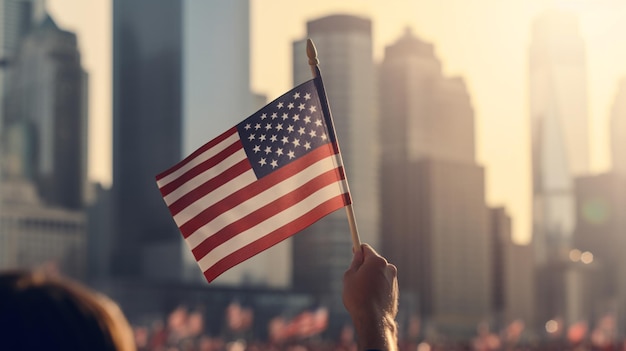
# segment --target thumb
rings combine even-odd
[[[363,247],[362,245],[359,249],[354,252],[352,261],[349,269],[355,271],[363,264],[364,258]]]

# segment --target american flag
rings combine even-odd
[[[319,77],[298,86],[275,100],[251,116],[201,147],[179,163],[157,176],[157,185],[174,219],[206,278],[210,282],[230,268],[293,235],[330,213],[351,203],[330,118],[324,109],[316,85],[323,89]]]

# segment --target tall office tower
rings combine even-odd
[[[152,0],[129,1],[113,0],[113,188],[114,192],[113,213],[116,222],[112,274],[136,277],[159,273],[165,280],[182,276],[184,248],[181,243],[180,235],[155,185],[155,175],[181,160],[182,151],[182,105],[181,101],[182,1]]]
[[[75,34],[58,28],[50,16],[48,16],[23,39],[10,70],[6,117],[5,166],[12,168],[5,170],[11,174],[24,177],[34,183],[43,202],[47,205],[79,210],[84,205],[83,194],[86,178],[86,147],[87,143],[86,126],[86,74],[82,68]]]
[[[611,130],[610,141],[613,171],[626,176],[626,78],[623,78],[620,82],[613,103],[611,113]]]
[[[399,40],[386,48],[379,72],[380,112],[384,128],[380,129],[382,151],[380,176],[381,180],[382,229],[385,239],[382,243],[383,253],[398,266],[402,295],[418,302],[417,307],[426,323],[444,331],[465,336],[473,334],[478,323],[490,317],[492,307],[491,240],[484,194],[484,171],[475,161],[474,114],[469,95],[462,79],[444,77],[432,45],[417,38],[408,30]]]
[[[573,189],[573,177],[586,174],[589,170],[589,146],[587,106],[587,89],[585,45],[579,32],[577,17],[572,13],[556,11],[549,11],[540,16],[533,24],[532,39],[529,56],[529,95],[532,142],[533,192],[533,242],[535,246],[536,263],[540,265],[558,257],[570,247],[572,234],[575,223],[575,207]]]
[[[249,0],[234,0],[222,2],[184,0],[183,5],[182,85],[183,89],[183,151],[185,156],[253,113],[265,104],[255,106],[250,87],[250,7]]]
[[[200,280],[204,279],[173,221],[155,185],[155,175],[173,165],[195,149],[251,114],[260,102],[250,91],[249,66],[249,0],[210,2],[186,0],[168,1],[116,1],[114,5],[114,133],[113,214],[117,219],[116,242],[111,245],[117,253],[113,263],[120,265],[113,272],[135,275],[146,275],[157,279],[184,280]],[[227,272],[216,280],[214,284],[244,284],[287,285],[288,274],[272,274],[271,262],[281,255],[262,254]],[[286,255],[282,254],[283,262],[277,266],[285,267]]]
[[[346,15],[332,15],[307,22],[307,36],[313,40],[317,48],[322,73],[351,192],[361,240],[371,244],[376,248],[379,241],[379,217],[377,172],[378,151],[375,73],[372,50],[372,25],[370,19]],[[335,310],[341,310],[341,289],[342,275],[351,259],[351,242],[346,213],[341,210],[328,216],[294,237],[293,257],[294,261],[293,283],[295,288],[329,296]],[[312,78],[305,49],[306,40],[294,41],[294,85]]]
[[[0,100],[1,104],[6,98],[5,93],[7,86],[7,71],[14,62],[16,53],[21,39],[26,35],[31,28],[44,18],[44,6],[45,4],[43,0],[0,0]],[[4,120],[4,105],[0,110],[0,122]]]

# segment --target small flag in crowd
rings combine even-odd
[[[316,84],[322,85],[320,78],[315,78],[294,88],[240,123],[204,145],[182,161],[156,177],[158,187],[174,219],[206,278],[210,282],[230,268],[293,235],[330,213],[349,204],[351,200],[348,192],[330,117],[324,113]]]

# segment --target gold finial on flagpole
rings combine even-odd
[[[345,207],[348,219],[353,245],[354,252],[361,249],[361,244],[352,203],[350,203]],[[313,41],[309,38],[307,41],[306,51],[308,58],[308,62],[310,66],[313,77],[321,79],[321,73],[319,69],[319,60],[317,57],[317,51]],[[332,117],[330,113],[330,110],[324,89],[323,84],[321,84],[321,89],[319,85],[318,90],[323,90],[323,97],[321,97],[321,103],[326,106],[329,119],[330,120],[332,133],[335,133],[335,129],[332,121]],[[344,165],[340,151],[337,155],[340,165],[344,170],[344,184],[349,194],[349,188]],[[337,144],[337,148],[339,148],[337,139],[335,134],[335,141]]]
[[[317,57],[317,51],[315,46],[313,42],[309,37],[307,40],[306,51],[308,58],[308,63],[310,66],[311,71],[314,78],[316,78],[320,76],[321,75],[319,69],[318,64],[319,66],[319,60]]]
[[[309,61],[309,65],[314,66],[319,64],[319,61],[317,57],[317,51],[315,46],[312,40],[311,39],[307,39],[307,45],[306,50]]]

